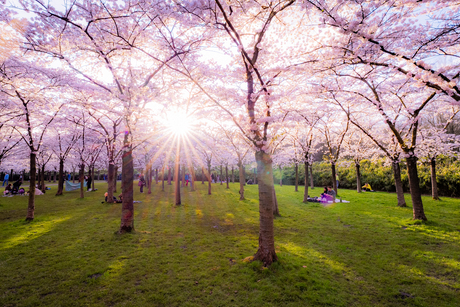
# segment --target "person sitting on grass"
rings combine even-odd
[[[363,185],[362,188],[364,191],[374,192],[371,187],[369,183],[365,183],[364,187]]]
[[[327,189],[328,201],[330,200],[335,202],[336,194],[334,190],[331,186],[328,186]]]

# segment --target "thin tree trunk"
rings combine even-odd
[[[91,186],[92,191],[96,190],[95,189],[95,168],[94,163],[91,168],[91,176],[93,176]]]
[[[83,162],[84,161],[81,161],[79,174],[80,182],[80,198],[84,198],[84,170],[85,166]]]
[[[36,155],[33,151],[30,154],[30,176],[29,191],[28,206],[26,218],[26,221],[33,221],[34,217],[35,203],[35,195],[36,173]]]
[[[244,193],[245,177],[243,165],[242,161],[239,161],[238,165],[239,169],[239,178],[240,188],[239,192],[240,196],[240,200],[245,200]]]
[[[109,162],[108,168],[107,181],[108,186],[107,191],[108,194],[107,198],[107,202],[112,203],[113,203],[114,189],[114,176],[115,168],[113,162]]]
[[[309,164],[308,162],[304,162],[305,177],[304,184],[304,195],[303,202],[306,203],[307,203],[308,199],[308,187],[309,169]]]
[[[148,170],[148,177],[147,182],[148,186],[148,190],[147,194],[151,194],[152,192],[152,185],[153,177],[155,177],[155,182],[157,183],[158,176],[153,176],[155,172],[155,170],[154,170],[150,167]],[[157,172],[157,169],[156,170]]]
[[[58,190],[56,194],[56,196],[63,195],[64,183],[64,160],[62,159],[60,159],[59,164],[59,169],[58,186]]]
[[[224,166],[220,165],[220,185],[223,185],[223,179],[222,181],[223,177],[223,167]]]
[[[232,183],[235,183],[234,168],[233,164],[232,166],[232,176],[231,174],[232,179]]]
[[[399,162],[395,161],[393,162],[392,162],[394,177],[395,181],[395,185],[397,196],[398,206],[401,207],[407,207],[404,196],[402,183],[400,170],[400,166]]]
[[[38,174],[36,174],[37,182],[38,180],[37,187],[40,190],[42,190],[41,185],[41,169],[39,165],[38,170]]]
[[[98,170],[97,175],[97,179],[99,182],[100,178],[100,170]]]
[[[164,193],[165,188],[164,190],[165,186],[165,180],[164,167],[163,167],[161,172],[162,178],[161,177],[162,181],[162,190]]]
[[[360,193],[362,192],[361,182],[360,177],[361,176],[360,171],[360,165],[357,161],[355,164],[356,172],[357,188],[357,192]]]
[[[229,179],[228,172],[228,168],[227,164],[225,168],[226,176],[226,188],[229,189]]]
[[[171,185],[171,174],[172,176],[171,171],[171,167],[168,167],[168,185]]]
[[[272,159],[270,155],[262,151],[258,151],[255,155],[258,167],[258,172],[259,208],[259,245],[258,250],[254,256],[254,259],[262,261],[265,267],[269,266],[275,261],[277,261],[277,256],[275,251],[274,238],[274,218],[273,214],[274,198],[274,187],[273,176]]]
[[[190,169],[190,177],[191,191],[195,191],[195,186],[196,176],[195,171],[193,166],[191,166]]]
[[[48,171],[48,182],[51,183],[52,181],[52,172],[50,171]]]
[[[134,170],[132,152],[132,147],[129,143],[128,134],[125,134],[124,139],[124,145],[125,149],[123,153],[122,160],[122,187],[121,185],[123,201],[122,202],[122,206],[121,223],[119,233],[123,233],[130,232],[134,231],[134,213],[133,198],[134,190],[133,186],[134,174]]]
[[[41,169],[41,189],[43,193],[46,193],[45,175],[45,165],[43,165]]]
[[[207,177],[208,181],[208,195],[211,195],[211,165],[212,164],[208,163],[208,177],[207,175],[208,179]]]
[[[296,161],[295,166],[295,192],[298,192],[298,180],[299,176],[298,171],[298,164]]]
[[[202,165],[202,175],[201,173],[202,184],[204,184],[204,180],[205,176],[204,168]]]
[[[75,183],[75,179],[76,169],[74,166],[72,173],[72,182]]]
[[[53,179],[53,183],[55,183],[57,178],[57,173],[55,169]]]
[[[276,194],[275,188],[273,188],[273,196],[274,200],[273,207],[273,213],[274,217],[279,217],[281,216],[279,212],[279,210]]]
[[[432,195],[432,199],[435,200],[439,200],[437,184],[436,171],[436,158],[434,157],[435,158],[431,158],[430,165],[431,173],[431,177]]]
[[[279,167],[280,179],[280,183],[279,183],[282,188],[283,182],[282,181],[283,177],[282,168],[280,164]]]
[[[419,181],[417,169],[417,163],[416,165],[417,158],[412,154],[410,157],[406,158],[407,167],[409,182],[411,196],[412,200],[413,210],[413,220],[427,220],[426,215],[425,217],[424,211],[419,184]]]
[[[155,179],[155,184],[158,184],[158,177],[159,171],[157,167],[155,170],[155,177],[154,175]]]
[[[311,189],[315,189],[314,188],[313,173],[312,164],[310,164],[310,181]]]
[[[174,179],[175,201],[175,205],[181,205],[180,185],[179,180],[180,182],[180,168],[179,157],[177,154],[176,159],[176,161]]]
[[[185,164],[182,165],[181,181],[181,187],[185,187],[185,170],[186,172]]]

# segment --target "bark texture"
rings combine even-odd
[[[432,158],[430,161],[431,178],[432,194],[432,199],[437,200],[439,200],[437,184],[436,169],[436,158]]]
[[[34,217],[35,203],[35,195],[36,173],[36,154],[32,152],[30,155],[30,178],[29,191],[28,206],[26,218],[26,221],[33,221]]]
[[[107,202],[111,203],[113,202],[114,190],[114,166],[113,162],[109,162],[108,169],[107,179],[108,185],[108,189],[107,194],[108,192]]]
[[[313,169],[311,164],[310,167],[310,181],[311,189],[314,189],[313,172]]]
[[[304,162],[305,177],[304,182],[304,195],[303,202],[306,203],[307,203],[308,195],[308,188],[309,170],[309,164],[308,162]]]
[[[403,190],[401,177],[400,166],[399,162],[396,161],[392,163],[393,170],[395,182],[395,186],[396,190],[398,203],[397,205],[400,207],[407,207],[404,196]]]
[[[245,200],[244,193],[245,176],[242,162],[241,160],[238,164],[239,170],[239,178],[240,188],[239,192],[240,196],[240,200]]]
[[[121,223],[119,233],[123,233],[130,232],[134,231],[134,217],[133,194],[133,188],[134,170],[132,152],[132,147],[128,143],[128,134],[126,134],[124,142],[125,150],[122,157],[122,195],[123,199],[122,202],[122,206]]]
[[[410,191],[412,200],[413,210],[413,219],[416,220],[427,220],[427,219],[424,213],[423,203],[422,203],[420,187],[419,186],[419,181],[417,169],[417,163],[416,165],[417,158],[413,155],[409,156],[411,157],[406,158],[407,168],[409,180]]]
[[[360,170],[360,165],[359,163],[355,163],[356,174],[357,186],[357,192],[360,193],[362,192],[362,189],[360,175],[361,177]]]
[[[259,260],[263,262],[264,266],[269,266],[275,261],[277,261],[277,256],[275,251],[274,238],[274,218],[273,214],[274,198],[274,185],[273,178],[272,159],[270,155],[262,151],[258,151],[255,155],[258,172],[259,208],[260,219],[259,232],[259,247],[254,257],[254,260]]]
[[[336,173],[336,170],[335,163],[333,162],[331,163],[332,179],[332,185],[334,190],[337,196],[338,193],[337,192]]]
[[[59,164],[59,168],[58,185],[58,190],[56,194],[56,196],[63,195],[64,181],[64,160],[62,159],[60,159]]]

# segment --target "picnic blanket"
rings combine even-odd
[[[76,190],[80,188],[80,184],[79,182],[77,183],[71,183],[70,181],[66,180],[65,183],[65,190],[67,191],[71,191]],[[86,181],[84,181],[83,186],[86,187]]]

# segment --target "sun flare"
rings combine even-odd
[[[173,134],[178,135],[185,135],[190,131],[192,122],[190,118],[187,114],[179,112],[172,112],[167,114],[166,119],[167,120],[166,124],[168,128]]]

